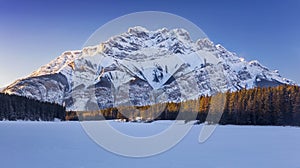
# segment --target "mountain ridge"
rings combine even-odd
[[[88,104],[97,105],[101,108],[111,107],[130,103],[136,105],[145,105],[161,101],[171,101],[176,102],[197,97],[201,95],[210,95],[220,91],[224,92],[228,90],[238,90],[244,88],[252,88],[256,86],[276,86],[280,84],[296,84],[292,81],[281,77],[278,71],[272,71],[255,60],[248,62],[229,51],[220,44],[215,44],[207,38],[198,40],[194,42],[191,39],[188,32],[183,29],[175,29],[169,30],[164,28],[153,31],[137,26],[138,27],[129,28],[127,32],[112,37],[106,41],[94,46],[86,47],[81,50],[67,51],[52,61],[32,73],[27,77],[16,81],[3,90],[4,93],[20,95],[44,101],[57,103],[66,106],[68,110],[80,110],[88,108]],[[94,94],[96,98],[91,98],[90,92]],[[184,86],[185,90],[180,90],[180,85]],[[195,90],[189,90],[190,87]],[[154,99],[153,94],[157,96]]]

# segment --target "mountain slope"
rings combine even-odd
[[[53,102],[65,105],[68,110],[82,110],[91,109],[96,105],[102,108],[124,105],[146,105],[151,103],[172,101],[176,102],[197,97],[197,96],[205,94],[211,95],[217,92],[231,90],[238,90],[242,88],[252,88],[256,86],[275,86],[281,84],[294,84],[294,82],[281,77],[277,71],[272,71],[262,65],[257,61],[252,61],[248,62],[227,50],[223,46],[214,44],[208,39],[200,39],[195,42],[192,41],[187,31],[183,29],[178,29],[168,30],[164,28],[154,31],[149,31],[142,27],[132,27],[126,32],[120,35],[112,37],[108,40],[96,46],[87,47],[82,50],[64,52],[63,54],[48,64],[41,67],[26,78],[18,80],[7,87],[4,91],[5,93],[21,95],[44,101]]]

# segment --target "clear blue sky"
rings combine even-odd
[[[88,0],[76,2],[71,0],[67,1],[59,0],[40,1],[26,0],[0,0],[0,87],[9,84],[18,78],[23,77],[60,55],[63,51],[67,50],[80,49],[83,44],[94,31],[107,22],[122,15],[134,12],[151,10],[169,12],[183,17],[191,21],[200,27],[208,36],[213,42],[221,44],[231,51],[235,52],[249,60],[256,59],[271,69],[277,69],[281,72],[282,76],[292,79],[300,84],[300,1],[296,0],[243,0],[208,0],[204,1],[198,0],[184,0],[180,1],[172,0],[118,0],[120,1],[112,0],[92,1]]]

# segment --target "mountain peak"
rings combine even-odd
[[[134,26],[136,27],[131,27],[128,29],[128,33],[132,34],[144,32],[147,33],[150,31],[145,28],[141,26]]]
[[[101,50],[104,54],[118,58],[124,59],[125,58],[130,58],[129,54],[130,55],[134,54],[138,54],[137,52],[146,48],[153,49],[150,51],[156,51],[160,52],[164,49],[164,52],[174,53],[182,53],[191,52],[189,51],[192,47],[193,43],[188,32],[184,29],[174,29],[168,30],[167,28],[163,28],[152,31],[148,30],[145,28],[140,26],[136,26],[128,29],[128,31],[122,34],[115,36],[104,42],[100,44]],[[149,51],[149,49],[146,50]],[[155,54],[157,53],[152,53]]]
[[[244,88],[252,88],[258,86],[275,86],[281,84],[294,84],[293,81],[283,78],[279,75],[278,71],[272,71],[262,65],[257,61],[253,61],[247,62],[236,54],[229,51],[220,44],[215,45],[212,41],[207,38],[200,39],[193,43],[187,30],[179,28],[168,30],[167,28],[163,28],[156,30],[149,30],[140,26],[128,28],[128,32],[112,37],[99,45],[86,47],[81,50],[73,51],[67,51],[57,58],[48,64],[41,67],[27,78],[18,80],[6,88],[3,92],[30,97],[34,99],[62,104],[66,104],[68,110],[80,110],[87,103],[92,103],[97,104],[102,108],[124,105],[125,101],[129,99],[131,103],[138,106],[150,104],[159,101],[177,102],[194,98],[201,95],[210,95],[220,91],[224,92],[228,90],[238,90]],[[155,99],[151,98],[150,92],[157,94]],[[181,89],[187,89],[187,92],[184,97]],[[196,87],[199,90],[196,92],[188,89]],[[95,93],[96,99],[91,97],[90,93]],[[184,86],[178,87],[179,81]],[[130,85],[127,90],[123,87]]]

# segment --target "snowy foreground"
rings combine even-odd
[[[145,158],[132,158],[120,156],[109,152],[100,147],[89,138],[84,131],[79,122],[6,122],[0,122],[0,163],[1,167],[46,167],[65,168],[70,167],[75,168],[80,167],[141,167],[145,168],[162,167],[203,167],[208,168],[231,167],[264,167],[262,168],[271,167],[287,167],[292,168],[300,167],[300,128],[294,127],[273,127],[251,126],[218,126],[216,130],[210,138],[205,143],[201,144],[197,141],[202,125],[195,125],[186,137],[178,144],[173,148],[161,154]],[[111,121],[110,124],[115,128],[124,133],[134,136],[145,136],[155,134],[163,130],[168,127],[171,121],[160,121],[148,124],[146,123],[122,123]]]

